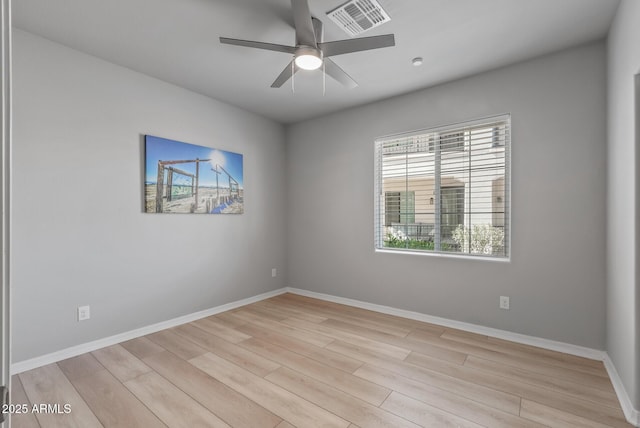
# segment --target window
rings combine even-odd
[[[406,224],[415,222],[415,192],[385,192],[385,226],[391,226],[401,224]]]
[[[375,240],[377,249],[400,251],[422,251],[430,253],[459,254],[500,258],[507,258],[509,254],[510,166],[510,115],[491,118],[378,139],[375,145]]]
[[[455,229],[464,224],[464,186],[458,186],[454,187],[445,187],[441,189],[440,220],[440,226],[442,238],[448,239],[453,237],[453,233]]]

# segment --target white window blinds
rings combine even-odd
[[[510,163],[510,115],[494,117],[377,139],[375,145],[375,248],[402,251],[418,251],[505,258],[509,257]]]

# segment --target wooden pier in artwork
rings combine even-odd
[[[166,199],[168,203],[173,200],[174,175],[176,173],[191,179],[191,191],[189,196],[194,196],[194,201],[191,212],[196,212],[198,208],[199,198],[199,185],[200,163],[205,162],[210,162],[212,159],[201,159],[197,158],[188,160],[178,160],[158,161],[155,204],[157,213],[162,213],[166,187]],[[212,213],[217,206],[222,203],[226,204],[239,198],[240,194],[239,187],[239,183],[231,175],[231,174],[220,165],[216,163],[215,168],[210,169],[216,173],[216,194],[215,203],[208,201],[206,203],[207,212]],[[219,176],[223,173],[227,175],[229,187],[229,195],[221,197],[219,193]],[[195,174],[184,171],[173,166],[174,165],[195,163]],[[167,180],[166,186],[164,177],[166,169],[167,173]]]

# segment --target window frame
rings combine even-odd
[[[512,178],[512,136],[511,113],[496,115],[444,125],[435,126],[402,133],[387,135],[376,138],[374,144],[374,252],[401,254],[419,255],[503,262],[509,262],[511,258],[512,224],[511,218],[512,214],[511,182]],[[466,252],[442,251],[406,248],[384,247],[384,228],[385,218],[381,223],[380,204],[384,204],[383,192],[382,161],[384,155],[396,152],[400,154],[403,150],[385,150],[383,144],[391,140],[417,137],[435,133],[439,135],[456,133],[475,128],[481,128],[485,126],[493,129],[493,141],[490,149],[504,147],[504,196],[500,202],[504,204],[504,224],[501,228],[504,232],[504,255],[494,255]],[[426,143],[416,139],[416,152],[425,152],[433,155],[435,145],[433,139],[429,138]],[[497,127],[491,125],[498,123],[503,123],[505,127],[505,136],[503,144],[496,141],[496,133]],[[404,143],[398,143],[396,147],[400,149],[409,145]],[[434,215],[442,215],[437,209]],[[440,149],[438,155],[443,156]]]

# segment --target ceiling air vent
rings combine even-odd
[[[328,17],[347,33],[351,36],[359,35],[386,22],[390,21],[390,16],[386,13],[378,2],[374,0],[350,0],[350,1],[327,13]]]

